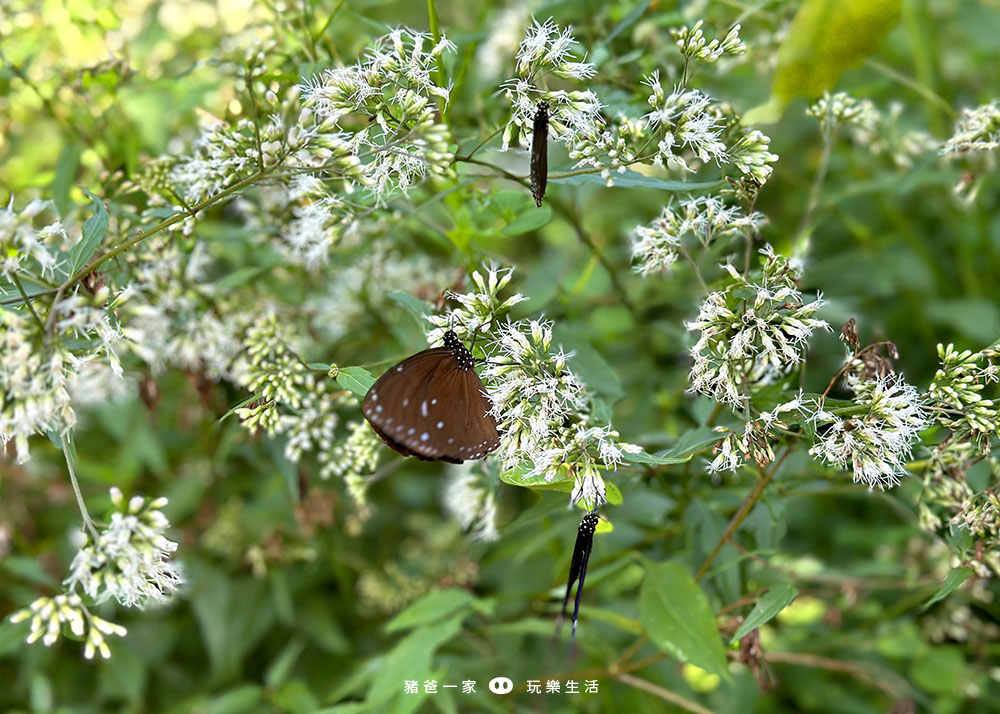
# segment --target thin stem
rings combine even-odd
[[[622,673],[615,677],[618,681],[649,693],[695,714],[713,714],[710,710],[673,692],[648,681],[627,673]]]
[[[800,254],[803,241],[807,240],[807,233],[812,216],[818,206],[822,189],[827,171],[832,150],[834,126],[831,103],[827,101],[827,113],[823,138],[823,148],[819,164],[810,191],[809,201],[805,212],[802,217],[795,241],[793,253]]]
[[[15,285],[34,319],[44,334],[45,327],[34,308],[33,304],[26,293],[20,280],[16,273],[12,272],[9,276]]]
[[[70,451],[65,442],[68,437],[64,436],[63,441],[62,448],[73,488],[84,525],[90,532],[96,544],[98,533],[93,521],[90,516],[85,504],[72,462]]]
[[[699,569],[695,577],[696,580],[700,580],[706,572],[714,559],[731,536],[748,515],[761,496],[764,489],[773,477],[783,462],[791,452],[790,446],[781,457],[768,472],[763,473],[754,488],[734,515],[716,544]]]
[[[478,144],[465,156],[455,155],[452,160],[452,165],[460,161],[468,161],[492,139],[502,132],[502,127],[499,127],[491,133]]]
[[[891,343],[887,341],[879,341],[870,344],[854,353],[844,364],[832,378],[823,392],[820,396],[819,403],[822,405],[826,397],[840,378],[861,355],[877,347]]]
[[[429,26],[436,46],[440,40],[441,35],[435,0],[427,0]],[[439,87],[445,87],[447,79],[443,66],[442,53],[435,58],[437,81]],[[443,97],[438,97],[442,114],[445,110],[446,105]]]
[[[678,250],[692,266],[695,274],[704,292],[708,294],[709,290],[705,281],[696,262],[682,244],[678,243]]]
[[[207,198],[191,207],[190,213],[178,213],[162,221],[148,230],[129,239],[105,254],[95,259],[68,278],[59,288],[59,292],[63,292],[98,267],[152,235],[188,218],[213,205],[228,196],[258,181],[270,173],[274,167],[268,167],[236,183],[217,194]],[[57,301],[61,295],[57,295]]]
[[[901,687],[880,680],[869,673],[870,663],[858,664],[838,660],[818,655],[802,653],[767,651],[763,659],[770,663],[782,663],[823,669],[829,671],[842,672],[871,685],[881,690],[893,698],[897,698],[906,693]]]

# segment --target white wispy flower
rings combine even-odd
[[[783,377],[801,361],[807,340],[816,328],[830,329],[826,322],[812,316],[823,303],[821,297],[806,304],[796,286],[797,273],[783,257],[774,254],[769,246],[760,251],[764,255],[761,282],[755,283],[740,274],[730,265],[725,266],[733,281],[727,289],[709,294],[703,302],[696,320],[686,323],[686,329],[701,333],[691,352],[694,362],[690,375],[690,390],[736,406],[740,405],[756,385],[769,383]]]
[[[446,293],[448,299],[458,302],[459,308],[450,308],[443,314],[432,315],[427,318],[435,327],[427,333],[428,344],[440,344],[446,331],[453,330],[460,338],[471,340],[477,337],[483,329],[489,330],[498,322],[499,318],[509,312],[513,307],[528,298],[518,293],[501,300],[499,294],[511,280],[512,269],[502,269],[495,265],[489,265],[484,276],[480,270],[474,271],[471,276],[477,291],[468,293]]]
[[[78,587],[98,603],[114,598],[123,605],[143,607],[150,602],[164,602],[185,583],[179,567],[168,561],[178,545],[163,535],[170,524],[160,509],[168,502],[164,497],[149,501],[140,496],[134,496],[126,502],[118,488],[111,488],[111,496],[114,509],[109,524],[98,533],[95,541],[88,535],[87,543],[79,550],[70,567],[70,573],[65,582],[70,590]]]
[[[464,530],[470,532],[476,540],[491,541],[500,537],[495,524],[496,514],[496,502],[494,490],[488,487],[482,474],[476,472],[478,465],[468,464],[454,467],[448,482],[443,491],[443,502],[446,509],[461,525]]]
[[[343,133],[328,136],[324,141],[330,146],[331,156],[321,167],[325,171],[335,168],[334,174],[352,179],[371,189],[377,201],[384,201],[389,192],[396,189],[404,191],[428,174],[443,174],[451,171],[451,138],[448,126],[436,120],[437,100],[449,100],[450,86],[439,85],[435,79],[438,59],[443,53],[454,50],[454,45],[445,36],[435,43],[430,35],[405,28],[399,28],[378,39],[365,57],[354,65],[327,70],[302,86],[303,105],[319,124],[320,130],[328,133],[341,127],[341,120],[347,115],[358,115],[371,118],[371,123],[350,135]],[[310,138],[310,149],[319,139]]]
[[[561,28],[549,19],[543,23],[533,20],[519,46],[516,58],[516,76],[507,80],[502,85],[505,95],[511,104],[511,115],[504,130],[502,150],[506,150],[511,144],[523,141],[530,146],[532,126],[538,103],[544,100],[549,106],[549,138],[569,144],[582,139],[595,137],[604,121],[601,114],[602,104],[596,94],[589,90],[577,91],[549,90],[543,79],[548,75],[565,80],[583,81],[594,76],[597,70],[593,65],[577,59],[573,52],[576,43],[571,27]]]
[[[686,236],[694,237],[706,248],[717,238],[736,234],[748,230],[756,230],[765,220],[763,215],[757,212],[745,215],[738,206],[725,204],[718,196],[706,196],[680,200],[676,208],[669,204],[663,208],[659,217],[646,226],[637,226],[632,232],[632,253],[636,271],[644,275],[668,269],[677,259],[681,240]]]
[[[918,391],[895,374],[866,381],[854,380],[847,381],[855,392],[854,405],[838,415],[819,407],[810,419],[817,431],[817,441],[810,450],[810,454],[829,464],[852,472],[854,481],[864,483],[871,489],[878,488],[882,490],[898,485],[901,478],[907,475],[906,465],[921,430],[930,424]]]
[[[952,158],[973,153],[995,151],[1000,145],[1000,100],[995,100],[974,109],[964,109],[955,127],[953,134],[939,150],[946,157]]]
[[[730,431],[715,448],[715,457],[708,467],[709,472],[734,471],[748,460],[753,460],[757,465],[762,467],[773,461],[774,457],[771,441],[777,437],[773,430],[789,428],[787,424],[778,416],[789,412],[802,413],[805,409],[801,391],[799,396],[787,402],[778,405],[768,412],[761,412],[757,419],[746,422],[742,433]]]

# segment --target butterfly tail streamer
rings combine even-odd
[[[532,194],[537,206],[541,207],[546,190],[548,166],[547,155],[549,112],[549,104],[543,101],[538,104],[533,124],[531,161],[530,166],[530,179]]]

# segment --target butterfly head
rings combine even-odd
[[[472,354],[465,346],[454,331],[449,330],[445,333],[443,341],[445,347],[451,350],[457,361],[461,369],[466,370],[474,369],[475,360]]]

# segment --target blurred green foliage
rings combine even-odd
[[[698,583],[693,579],[753,484],[704,474],[704,460],[620,470],[614,480],[624,505],[607,509],[614,531],[596,537],[575,657],[551,637],[579,514],[567,511],[565,494],[500,485],[501,539],[489,544],[470,541],[439,507],[443,465],[408,461],[371,488],[363,518],[337,484],[318,482],[283,458],[282,447],[219,417],[248,396],[188,373],[155,375],[156,399],[125,398],[87,411],[77,430],[79,471],[91,510],[102,512],[108,487],[170,497],[167,509],[190,585],[183,598],[163,609],[115,615],[129,630],[108,662],[83,662],[78,643],[24,646],[25,626],[0,623],[0,710],[11,712],[305,712],[516,711],[657,712],[681,708],[633,681],[637,678],[713,712],[993,712],[999,692],[996,584],[949,573],[948,550],[916,526],[916,481],[883,495],[828,477],[802,453],[793,456]],[[18,199],[44,192],[64,215],[87,203],[84,188],[106,197],[137,172],[142,158],[176,150],[173,137],[193,138],[199,109],[227,119],[241,114],[233,66],[262,23],[276,27],[291,60],[276,81],[291,84],[341,60],[349,63],[386,26],[428,27],[423,5],[403,2],[205,3],[105,0],[29,3],[0,4],[0,187]],[[936,368],[936,342],[978,349],[1000,336],[1000,223],[997,183],[986,180],[971,206],[956,200],[951,189],[972,168],[926,156],[905,167],[838,136],[814,212],[806,213],[823,146],[818,125],[795,98],[768,132],[780,160],[756,207],[770,218],[763,237],[785,252],[805,233],[812,243],[803,285],[830,300],[823,317],[836,326],[854,316],[865,339],[890,339],[901,352],[897,366],[913,384],[926,384]],[[590,241],[608,257],[603,266],[550,206],[535,211],[526,192],[483,183],[466,171],[453,192],[416,191],[398,244],[465,268],[489,256],[518,267],[518,289],[559,325],[557,340],[578,352],[572,365],[611,407],[614,426],[654,452],[706,423],[714,404],[687,394],[684,322],[697,310],[698,285],[690,271],[647,282],[629,272],[627,232],[656,215],[670,193],[658,187],[551,181],[549,195],[582,221]],[[1000,84],[996,53],[1000,11],[990,0],[903,0],[898,24],[835,85],[885,108],[902,101],[901,125],[947,139],[958,110],[991,100]],[[795,2],[699,3],[564,0],[534,5],[534,14],[571,25],[603,74],[678,64],[668,28],[701,18],[718,31],[742,21],[752,60],[698,78],[703,88],[742,111],[766,103]],[[80,521],[58,449],[38,444],[28,469],[0,461],[0,612],[5,614],[56,588],[74,552],[67,535]],[[491,2],[440,4],[439,23],[459,49],[448,61],[457,82],[447,114],[460,147],[473,147],[505,120],[494,84],[479,76],[475,53],[502,11]],[[217,262],[253,271],[215,275],[215,280],[246,280],[294,305],[356,256],[338,256],[325,277],[296,283],[247,250],[219,210],[199,229]],[[421,344],[412,316],[392,303],[360,331],[308,360],[368,365]],[[737,613],[759,625],[769,691],[711,629],[716,617],[735,634]],[[819,392],[840,365],[842,349],[831,335],[817,337],[805,388]],[[600,680],[598,694],[527,695],[525,681],[573,676]],[[403,681],[429,679],[445,684],[476,680],[476,693],[403,694]],[[493,676],[510,676],[516,689],[508,698],[488,693]],[[850,29],[832,24],[817,35],[837,44]],[[717,682],[676,657],[722,676]],[[552,166],[570,165],[553,147]]]

